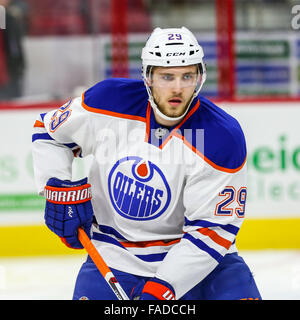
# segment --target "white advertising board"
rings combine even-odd
[[[247,208],[248,216],[258,218],[300,216],[300,129],[299,125],[300,113],[300,102],[290,103],[292,102],[264,103],[257,103],[227,104],[222,104],[228,112],[236,118],[240,123],[245,134],[248,152],[247,160],[248,172],[248,191]]]
[[[247,143],[248,153],[247,163],[248,169],[248,187],[247,214],[248,218],[300,217],[300,129],[299,125],[300,113],[300,103],[261,103],[236,103],[232,104],[224,103],[218,104],[239,120],[244,131]],[[31,151],[31,137],[33,124],[38,113],[46,111],[44,110],[29,109],[25,110],[0,111],[0,136],[2,148],[0,155],[0,225],[4,223],[19,223],[31,221],[41,221],[44,202],[43,198],[37,196],[33,175]],[[77,159],[74,163],[74,178],[80,178],[86,175],[90,160],[84,161]]]

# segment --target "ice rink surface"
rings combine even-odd
[[[77,274],[81,265],[85,260],[85,256],[77,255],[69,256],[56,256],[25,258],[0,258],[0,300],[68,300],[72,299],[73,289]],[[254,275],[262,296],[266,300],[300,300],[300,250],[263,250],[261,251],[240,251],[240,254],[248,264]]]

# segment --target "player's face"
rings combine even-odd
[[[169,117],[174,118],[181,116],[185,112],[195,90],[199,76],[198,74],[196,65],[190,65],[192,66],[176,67],[154,67],[152,74],[152,78],[151,85],[153,98],[159,109],[162,113]]]

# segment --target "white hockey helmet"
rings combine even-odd
[[[199,44],[197,40],[190,30],[184,27],[179,28],[166,28],[168,29],[155,28],[154,30],[148,39],[145,46],[142,51],[142,69],[143,79],[149,96],[149,100],[153,109],[157,112],[160,117],[166,120],[180,120],[185,116],[193,100],[199,93],[206,79],[206,69],[203,60],[204,55],[202,47]],[[150,86],[149,86],[151,74],[151,70],[153,66],[167,67],[180,66],[188,66],[191,65],[198,65],[198,71],[200,74],[200,79],[197,84],[192,98],[184,114],[176,118],[172,118],[165,115],[160,111],[154,101]]]

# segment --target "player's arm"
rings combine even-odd
[[[93,135],[89,129],[88,114],[81,106],[81,97],[71,100],[61,107],[56,110],[45,113],[39,115],[34,124],[32,139],[32,150],[35,179],[39,194],[43,194],[44,187],[49,178],[54,177],[58,178],[62,180],[67,180],[72,178],[72,163],[75,157],[91,153],[91,138]]]
[[[86,178],[79,181],[72,181],[72,164],[74,157],[82,154],[85,155],[91,153],[92,136],[87,112],[81,107],[81,99],[75,99],[68,102],[58,109],[39,116],[34,125],[34,130],[32,138],[32,149],[35,178],[39,194],[46,196],[45,221],[47,226],[62,239],[66,245],[76,248],[82,247],[77,238],[77,230],[79,226],[82,226],[88,234],[91,225],[93,213],[91,202],[90,187]]]
[[[229,155],[226,144],[219,154],[224,154],[228,159],[237,157],[245,159],[236,170],[226,170],[226,168],[214,167],[207,163],[203,167],[199,166],[188,176],[184,191],[185,221],[183,230],[184,234],[180,242],[170,250],[159,267],[155,276],[150,282],[146,283],[141,295],[141,299],[170,299],[174,297],[178,299],[200,282],[217,267],[227,253],[235,251],[235,239],[244,219],[247,192],[246,185],[246,166],[245,162],[246,154],[244,141],[236,145],[236,152]]]

